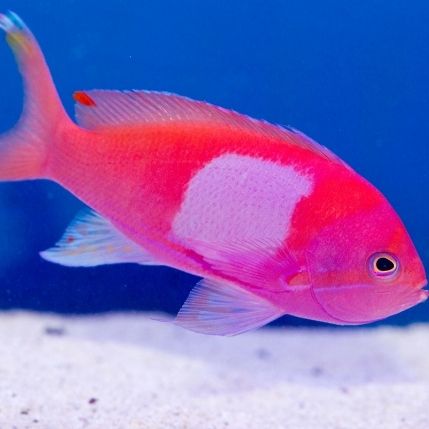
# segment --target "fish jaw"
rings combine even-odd
[[[314,298],[320,306],[335,322],[332,323],[343,325],[357,325],[370,323],[397,314],[425,301],[429,296],[429,292],[418,288],[414,288],[404,285],[398,286],[396,284],[393,291],[392,285],[384,285],[374,288],[374,285],[351,285],[349,286],[343,286],[319,288],[312,289]]]

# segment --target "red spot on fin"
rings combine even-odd
[[[94,100],[86,93],[82,91],[77,91],[73,93],[73,99],[77,102],[83,105],[91,107],[96,106],[96,104]]]

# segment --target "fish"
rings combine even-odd
[[[425,270],[414,245],[402,221],[382,193],[335,154],[294,128],[276,125],[204,102],[166,92],[142,91],[82,90],[74,92],[76,123],[69,117],[64,109],[39,45],[29,29],[15,12],[0,14],[0,25],[13,52],[23,79],[24,101],[22,115],[12,130],[0,136],[0,181],[47,179],[56,182],[81,200],[88,207],[77,216],[57,243],[39,254],[46,260],[66,266],[89,267],[106,264],[130,263],[173,267],[201,278],[171,322],[186,329],[205,334],[231,336],[258,328],[284,315],[289,315],[340,325],[359,325],[379,320],[407,309],[427,299]]]

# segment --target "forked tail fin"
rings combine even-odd
[[[6,32],[6,39],[14,54],[23,78],[25,96],[23,109],[20,119],[14,128],[8,132],[0,136],[0,181],[33,179],[45,177],[46,166],[49,148],[55,138],[59,125],[65,122],[71,122],[66,114],[59,98],[43,55],[36,40],[30,31],[18,16],[11,12],[0,14],[0,28]]]

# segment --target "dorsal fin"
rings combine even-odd
[[[274,125],[262,120],[257,120],[245,115],[201,101],[196,101],[189,98],[165,92],[143,91],[90,90],[74,92],[76,118],[79,124],[88,129],[94,130],[127,125],[136,126],[151,123],[176,122],[213,123],[258,134],[271,139],[282,140],[286,143],[308,148],[335,162],[342,162],[339,158],[326,148],[295,129]]]

